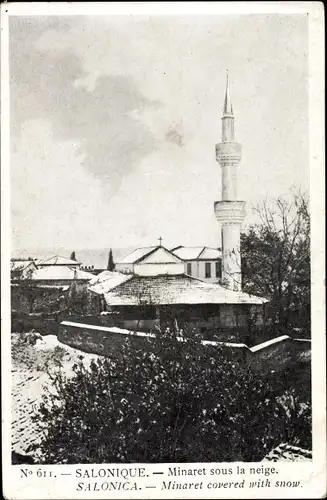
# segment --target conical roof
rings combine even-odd
[[[228,71],[227,74],[226,89],[225,96],[223,112],[223,116],[233,116],[233,109],[231,100],[230,95],[229,84]]]

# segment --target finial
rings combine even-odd
[[[163,240],[161,236],[158,238],[159,244],[159,246],[162,246],[162,240]]]

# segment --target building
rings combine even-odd
[[[34,285],[43,286],[54,286],[63,288],[64,290],[68,288],[72,283],[87,283],[95,276],[88,272],[79,269],[79,266],[73,267],[65,264],[63,265],[47,265],[38,267],[33,274],[31,279],[33,280]]]
[[[232,335],[239,340],[235,335],[236,329],[241,334],[248,331],[250,324],[261,324],[263,316],[263,305],[266,299],[249,295],[239,291],[234,291],[219,285],[208,283],[184,274],[144,275],[112,273],[106,277],[103,272],[102,279],[92,281],[87,289],[96,294],[101,294],[104,299],[105,309],[108,313],[118,313],[117,320],[121,319],[117,325],[129,329],[150,330],[153,326],[176,320],[179,327],[196,327],[203,333],[211,331],[219,332],[230,340]]]
[[[11,259],[10,272],[11,270],[11,280],[24,279],[28,279],[36,271],[37,267],[34,261],[30,259]]]
[[[87,288],[87,285],[94,276],[94,275],[80,269],[80,263],[60,256],[55,256],[41,261],[37,260],[20,261],[16,260],[12,260],[11,265],[11,306],[12,310],[20,312],[31,313],[54,309],[58,309],[59,303],[63,297],[63,292],[71,293],[72,289],[79,291]]]
[[[222,254],[220,249],[203,246],[187,247],[180,246],[170,249],[173,253],[185,261],[184,273],[188,275],[210,283],[219,283],[222,276]]]
[[[130,279],[131,274],[124,273],[120,273],[115,271],[111,271],[105,270],[98,275],[93,277],[89,284],[89,289],[96,293],[101,294],[107,293],[110,290],[116,286]]]
[[[240,236],[241,226],[245,217],[245,202],[238,200],[237,186],[239,165],[241,158],[241,145],[235,141],[234,120],[234,114],[229,89],[228,73],[227,76],[226,91],[223,109],[222,124],[222,141],[216,145],[216,160],[221,165],[222,187],[221,201],[215,202],[214,207],[216,217],[221,226],[222,256],[222,278],[224,283],[230,288],[234,290],[242,290],[241,272]]]
[[[37,259],[35,262],[37,266],[37,267],[60,266],[67,266],[71,268],[80,268],[81,266],[81,262],[66,258],[66,257],[56,255],[49,258],[43,259]]]
[[[138,248],[126,256],[116,261],[115,270],[122,273],[142,275],[143,276],[170,274],[180,274],[184,272],[185,265],[184,261],[174,253],[161,245],[156,246]]]
[[[22,260],[11,259],[11,277],[12,281],[24,280],[28,279],[32,282],[34,286],[50,286],[63,288],[65,291],[73,282],[88,283],[94,276],[94,275],[81,269],[81,263],[58,255],[46,259]]]

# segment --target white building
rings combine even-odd
[[[26,279],[30,278],[37,268],[35,263],[33,260],[27,259],[29,260],[21,259],[11,259],[10,269],[11,271],[11,278],[12,280],[19,279]]]
[[[183,260],[172,252],[159,244],[158,246],[138,248],[126,256],[116,261],[115,271],[128,274],[134,274],[142,276],[165,275],[176,275],[184,273],[185,264]]]
[[[58,266],[67,266],[71,268],[80,268],[81,266],[81,262],[64,257],[62,256],[56,255],[49,258],[43,259],[39,259],[35,261],[37,267]]]
[[[184,273],[188,275],[210,283],[219,283],[222,276],[222,253],[220,249],[203,246],[188,247],[182,246],[178,246],[171,250],[173,253],[185,261]]]

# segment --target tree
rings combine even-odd
[[[241,236],[242,271],[243,289],[247,293],[264,296],[270,299],[272,314],[275,323],[279,323],[281,327],[298,326],[309,328],[310,322],[310,220],[307,195],[297,194],[290,201],[284,198],[278,198],[275,204],[266,202],[261,206],[256,207],[255,211],[259,218],[260,223],[251,226],[247,232]]]
[[[92,294],[88,289],[86,284],[80,285],[75,282],[71,284],[71,285],[65,296],[65,306],[70,315],[85,316],[99,311],[99,304],[98,304],[101,299],[98,295]]]
[[[168,328],[165,333],[159,332],[151,339],[130,338],[118,350],[117,355],[111,358],[99,358],[86,367],[82,359],[73,367],[74,376],[68,380],[61,371],[52,374],[56,393],[45,394],[39,411],[33,419],[39,424],[39,431],[44,437],[41,443],[41,462],[49,464],[82,463],[116,463],[257,461],[262,459],[271,449],[289,438],[290,418],[277,396],[276,387],[252,372],[250,368],[227,360],[219,349],[203,345],[198,339],[185,336],[182,341]]]
[[[34,312],[34,307],[37,300],[40,294],[39,289],[33,277],[35,269],[27,267],[23,265],[15,268],[11,273],[11,280],[14,287],[15,292],[19,298],[20,308],[22,310],[24,310],[24,302],[27,303],[28,312],[30,313]]]
[[[108,263],[107,268],[108,271],[114,271],[115,267],[115,265],[113,259],[112,249],[110,248],[108,259]]]
[[[70,260],[76,261],[77,260],[76,257],[75,251],[73,251],[70,256]]]

